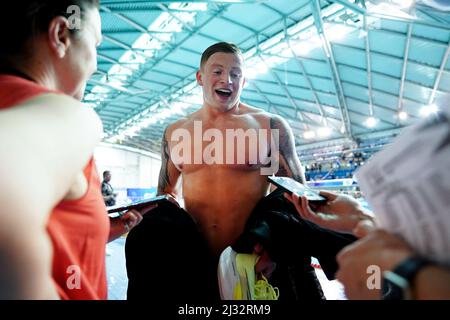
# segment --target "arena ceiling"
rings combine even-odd
[[[242,96],[243,102],[280,115],[287,119],[294,131],[298,150],[393,137],[403,128],[449,103],[450,83],[450,12],[444,12],[428,5],[431,0],[417,1],[410,6],[411,0],[339,0],[331,1],[309,0],[288,0],[156,1],[139,1],[103,0],[101,4],[103,41],[98,50],[98,72],[89,80],[84,102],[97,111],[103,121],[105,133],[104,141],[159,153],[162,134],[167,124],[201,107],[201,92],[194,79],[202,51],[215,42],[224,41],[236,43],[243,50],[248,69],[247,84]],[[445,4],[447,0],[433,0]]]

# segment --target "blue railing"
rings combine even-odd
[[[305,173],[306,179],[307,181],[314,180],[320,180],[325,178],[328,179],[337,179],[352,178],[355,168],[351,168],[349,169],[343,169],[324,171],[317,171],[319,170],[311,171],[306,171]]]

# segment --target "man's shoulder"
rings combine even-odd
[[[251,116],[252,117],[262,119],[270,119],[270,118],[272,114],[262,109],[245,104],[242,104],[241,102],[240,111],[241,115]]]
[[[187,127],[191,123],[197,119],[199,119],[197,112],[196,112],[186,115],[174,122],[169,124],[166,128],[166,133],[168,133],[172,132],[177,129]]]
[[[276,128],[280,129],[283,128],[285,129],[289,127],[289,125],[286,119],[279,115],[270,113],[270,122],[271,128]]]
[[[265,110],[247,105],[243,105],[243,114],[254,117],[254,118],[268,121],[272,124],[282,123],[286,123],[285,119],[279,115],[269,112]]]

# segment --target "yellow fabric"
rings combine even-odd
[[[236,254],[236,266],[240,281],[236,285],[234,292],[234,300],[277,300],[279,296],[278,288],[273,288],[269,283],[265,277],[261,275],[262,279],[257,280],[255,271],[255,267],[260,257],[255,254]]]
[[[267,279],[264,275],[262,275],[262,279],[258,280],[255,285],[254,296],[254,300],[278,300],[279,296],[279,292],[278,288],[275,288],[270,285]]]

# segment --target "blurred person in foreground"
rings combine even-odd
[[[450,299],[450,272],[449,268],[433,262],[417,254],[402,237],[377,228],[376,218],[356,200],[349,196],[322,191],[319,193],[328,199],[327,203],[320,206],[309,204],[308,200],[303,196],[285,194],[285,197],[293,203],[301,217],[322,227],[340,232],[351,233],[360,239],[344,248],[336,257],[340,267],[335,277],[344,284],[346,296],[350,299],[389,299],[393,300],[406,299]],[[378,266],[384,276],[383,285],[373,287],[369,284],[371,275],[370,266]]]
[[[101,26],[98,0],[51,1],[18,0],[8,3],[8,9],[0,10],[0,40],[3,44],[0,48],[0,155],[0,217],[0,299],[107,299],[105,260],[105,245],[139,223],[142,217],[140,212],[131,211],[119,218],[109,220],[100,190],[100,183],[93,158],[93,150],[101,138],[102,124],[95,112],[80,103],[89,77],[96,71],[96,47],[101,43]]]

